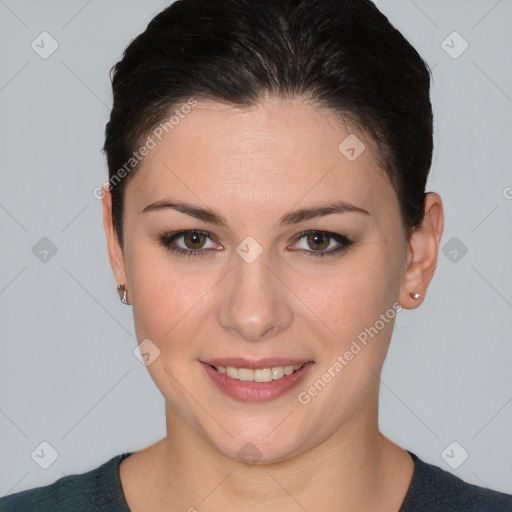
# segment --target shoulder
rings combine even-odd
[[[414,454],[409,452],[415,464],[414,471],[410,487],[402,506],[399,512],[412,512],[430,510],[435,510],[441,512],[512,512],[512,495],[503,493],[468,483],[457,477],[449,472],[423,461]]]
[[[91,512],[106,510],[113,512],[129,512],[122,493],[118,472],[121,461],[132,453],[127,452],[114,457],[95,469],[85,473],[65,476],[49,485],[23,491],[0,498],[0,512],[62,512],[72,510],[76,512],[84,511]]]

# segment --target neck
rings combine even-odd
[[[378,430],[377,407],[373,401],[328,438],[310,449],[286,460],[267,464],[245,464],[222,454],[199,433],[190,428],[175,411],[166,405],[167,436],[154,446],[158,454],[155,480],[163,503],[180,504],[184,510],[216,510],[267,511],[269,507],[279,507],[283,510],[336,510],[395,511],[399,509],[407,490],[412,475],[413,463],[406,452],[384,437]]]

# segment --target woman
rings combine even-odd
[[[166,404],[167,437],[143,450],[117,456],[89,473],[61,479],[53,484],[0,499],[1,510],[217,511],[224,510],[426,511],[510,511],[512,496],[469,484],[421,460],[383,436],[378,427],[379,380],[397,313],[420,306],[434,274],[443,227],[443,207],[438,193],[424,193],[432,155],[432,112],[429,95],[429,71],[420,56],[369,0],[179,0],[159,14],[128,47],[113,74],[114,102],[105,141],[110,181],[103,194],[104,222],[110,259],[122,302],[131,305],[142,357]]]

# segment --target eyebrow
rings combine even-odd
[[[279,220],[279,225],[290,225],[314,218],[333,214],[356,213],[372,216],[368,211],[345,201],[339,201],[330,204],[301,209],[286,214]],[[175,210],[188,215],[205,222],[225,227],[229,225],[225,217],[211,209],[199,207],[183,201],[176,201],[164,199],[157,201],[146,206],[141,213],[171,209]]]

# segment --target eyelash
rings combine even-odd
[[[337,248],[322,252],[318,251],[298,250],[307,254],[306,259],[319,257],[332,256],[349,248],[355,242],[344,235],[324,231],[314,230],[310,230],[297,235],[295,243],[296,243],[311,234],[317,234],[326,235],[328,238],[333,239],[340,244]],[[174,233],[168,233],[160,237],[161,244],[168,250],[180,255],[189,257],[202,256],[209,250],[200,249],[198,250],[190,249],[184,249],[171,244],[175,240],[191,233],[195,233],[205,235],[210,239],[210,233],[204,231],[194,230],[187,230]]]

